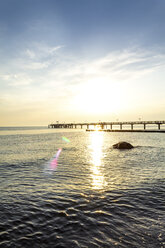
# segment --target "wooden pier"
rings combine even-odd
[[[82,128],[80,129],[86,128],[87,131],[93,131],[97,130],[101,131],[118,132],[165,132],[165,130],[161,129],[161,125],[165,124],[165,121],[135,121],[121,122],[117,121],[115,122],[94,122],[74,123],[53,123],[48,125],[48,128],[59,128],[57,129],[68,128],[72,129],[75,128]],[[152,129],[150,129],[153,125],[158,127],[151,130]],[[136,128],[139,124],[140,128],[139,129],[135,128],[137,129],[133,128],[136,126]],[[114,127],[118,126],[118,129],[114,129]],[[125,127],[130,127],[126,129],[125,128]]]

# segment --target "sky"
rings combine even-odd
[[[165,120],[165,14],[165,0],[160,0],[0,0],[0,126],[45,125],[58,121],[65,122],[108,121],[161,120]]]

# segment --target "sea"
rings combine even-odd
[[[0,127],[0,247],[21,248],[95,248],[154,248],[165,247],[165,133],[140,133],[88,132],[84,129],[49,129],[45,127]],[[126,141],[133,145],[135,149],[127,150],[113,150],[112,145],[120,141]],[[59,150],[56,168],[48,170],[51,159],[56,155]]]

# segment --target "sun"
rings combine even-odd
[[[102,114],[115,113],[119,111],[122,107],[122,93],[120,89],[119,84],[111,83],[107,80],[100,78],[98,79],[97,78],[90,80],[84,84],[80,87],[78,95],[75,97],[74,101],[75,107],[76,105],[77,110],[87,114]]]
[[[101,129],[102,128],[98,125],[97,124],[94,128],[95,131],[100,131]]]

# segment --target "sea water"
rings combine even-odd
[[[31,247],[61,247],[74,248],[114,247],[133,248],[131,247],[148,248],[165,247],[165,133],[120,133],[88,132],[84,130],[52,129],[45,127],[21,127],[9,128],[0,128],[0,247],[22,248]],[[62,149],[58,159],[57,169],[45,174],[45,167],[60,148]],[[120,141],[128,141],[136,147],[131,150],[113,150],[112,145]]]

